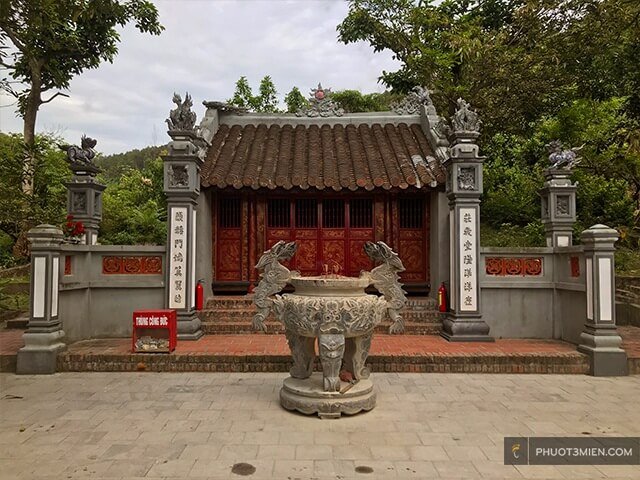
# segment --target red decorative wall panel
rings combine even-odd
[[[506,257],[490,257],[485,259],[485,270],[487,275],[496,276],[538,276],[542,274],[543,264],[542,258],[528,258]]]
[[[579,257],[570,257],[570,261],[571,275],[573,277],[579,277],[580,275],[580,266]]]
[[[66,254],[65,258],[64,275],[71,275],[72,273],[72,256]]]
[[[159,256],[111,256],[105,255],[102,259],[102,274],[162,274],[162,258]]]

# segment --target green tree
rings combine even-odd
[[[118,180],[123,173],[130,169],[142,170],[151,162],[155,160],[164,151],[166,151],[167,146],[151,146],[140,149],[135,149],[122,153],[107,155],[99,155],[94,159],[94,163],[102,170],[100,177],[102,181],[108,184]]]
[[[284,101],[287,106],[287,113],[295,113],[304,108],[308,106],[308,101],[302,94],[298,87],[294,86],[290,92],[285,95]]]
[[[255,110],[258,112],[271,113],[278,112],[278,106],[277,91],[270,76],[266,75],[261,81],[259,87],[259,94],[255,100]]]
[[[35,225],[42,223],[60,225],[64,221],[66,206],[66,189],[63,182],[70,180],[71,173],[68,168],[65,155],[57,146],[62,140],[51,135],[39,135],[35,137],[33,150],[35,171],[32,194],[27,194],[21,187],[23,169],[21,153],[25,150],[22,135],[0,133],[0,229],[5,239],[3,250],[0,256],[7,258],[12,255],[19,258],[24,257],[28,251],[28,246],[24,231],[24,224]]]
[[[23,136],[25,145],[23,186],[27,194],[32,192],[35,155],[35,129],[37,114],[41,105],[49,102],[59,95],[67,95],[59,91],[44,100],[42,95],[50,90],[68,90],[71,79],[85,70],[96,68],[104,61],[112,62],[118,51],[119,34],[115,28],[133,22],[139,31],[158,35],[164,28],[159,24],[157,10],[151,2],[144,0],[115,1],[111,0],[84,1],[80,0],[6,0],[0,3],[0,65],[6,69],[13,80],[3,79],[0,86],[18,100],[18,112],[24,120]],[[23,90],[12,88],[15,82],[25,86]],[[13,48],[8,48],[9,41]]]
[[[343,90],[332,93],[331,98],[341,105],[346,112],[373,112],[386,111],[390,110],[391,104],[394,100],[398,100],[400,96],[389,92],[364,94],[356,90]]]
[[[277,91],[270,76],[266,75],[261,81],[259,87],[259,94],[254,97],[252,89],[245,76],[241,76],[236,83],[233,97],[227,101],[229,104],[248,109],[251,111],[263,113],[274,113],[279,111],[278,106]]]
[[[100,231],[100,242],[106,244],[164,244],[166,240],[166,200],[163,190],[163,165],[160,157],[146,160],[144,169],[129,168],[125,170],[117,180],[107,185],[103,198],[103,218]]]
[[[640,111],[640,68],[635,60],[640,52],[640,2],[632,0],[447,0],[436,4],[431,0],[351,0],[348,15],[338,27],[339,39],[345,43],[366,41],[377,51],[390,50],[402,64],[397,72],[382,72],[381,80],[396,91],[406,91],[419,83],[434,90],[434,99],[441,111],[450,113],[458,97],[463,96],[482,112],[485,121],[484,135],[490,136],[497,132],[528,133],[541,115],[552,115],[573,100],[584,96],[602,99],[612,96],[628,96],[630,106]]]
[[[245,76],[241,76],[237,81],[235,85],[235,90],[232,98],[227,102],[238,107],[250,109],[254,109],[254,98],[252,90]]]

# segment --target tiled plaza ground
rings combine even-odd
[[[329,421],[287,412],[278,405],[278,391],[286,373],[143,373],[65,373],[39,377],[0,374],[0,476],[3,480],[100,478],[135,479],[222,479],[243,477],[230,473],[233,465],[244,461],[256,468],[250,479],[385,479],[404,478],[515,479],[640,478],[640,466],[503,466],[503,436],[640,436],[640,376],[601,378],[579,375],[374,374],[379,404],[369,413]]]

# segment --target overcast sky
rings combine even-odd
[[[333,90],[356,89],[369,93],[385,90],[376,81],[383,70],[395,70],[397,65],[388,52],[374,54],[367,43],[345,45],[337,41],[336,27],[346,15],[349,5],[343,0],[155,0],[165,31],[159,36],[141,34],[131,26],[123,29],[118,54],[113,64],[106,63],[73,79],[69,90],[70,98],[59,97],[40,108],[36,132],[57,132],[70,142],[78,143],[82,132],[98,140],[97,150],[107,154],[168,142],[165,120],[173,105],[171,100],[174,90],[184,96],[185,91],[191,93],[199,122],[204,112],[202,100],[226,100],[232,96],[235,83],[240,76],[246,76],[256,93],[261,78],[270,74],[278,90],[280,101],[293,86],[298,86],[305,95],[319,82]],[[22,121],[15,116],[14,107],[5,107],[14,100],[3,95],[0,99],[0,130],[4,132],[22,132]]]

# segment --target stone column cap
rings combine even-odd
[[[602,247],[608,246],[613,250],[613,244],[618,240],[619,236],[618,232],[612,228],[602,224],[596,224],[585,230],[581,234],[581,240],[583,244],[589,244],[593,245],[598,244]]]
[[[64,238],[64,232],[59,228],[49,224],[41,224],[29,230],[27,234],[27,237],[34,246],[51,246],[60,245]]]
[[[618,231],[606,225],[601,224],[597,224],[590,227],[582,232],[582,238],[615,238],[616,241],[619,236]]]

